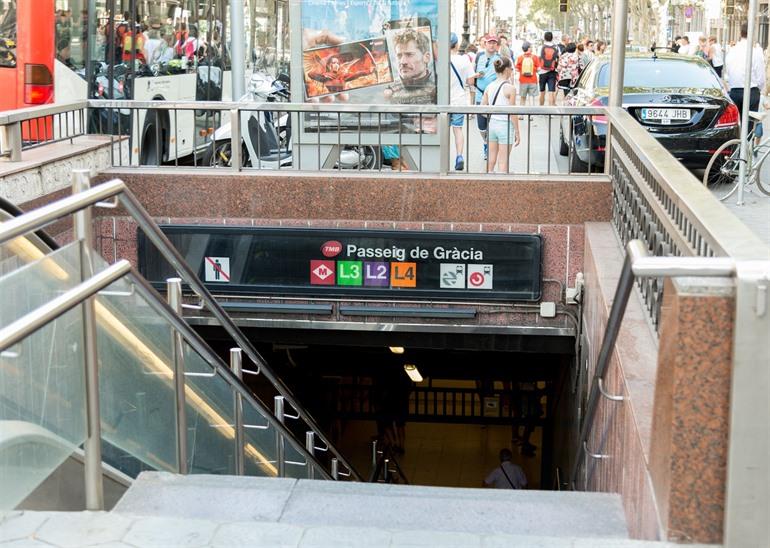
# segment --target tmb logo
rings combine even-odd
[[[334,257],[340,254],[342,250],[342,244],[338,241],[328,241],[321,245],[321,251],[324,256],[329,258]]]

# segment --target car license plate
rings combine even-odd
[[[657,108],[642,108],[641,115],[643,121],[657,122],[664,125],[670,124],[673,122],[686,122],[690,120],[690,109]]]

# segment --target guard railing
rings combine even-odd
[[[187,447],[184,424],[185,394],[184,375],[180,374],[181,338],[204,358],[207,363],[237,392],[238,410],[246,403],[268,419],[268,427],[276,430],[278,458],[274,462],[277,476],[283,475],[287,460],[283,458],[288,443],[305,458],[309,476],[360,479],[359,475],[339,453],[306,410],[270,368],[266,362],[197,277],[122,181],[116,179],[88,190],[89,176],[87,170],[77,170],[74,175],[75,186],[80,191],[72,196],[0,224],[0,244],[29,233],[63,217],[74,214],[76,237],[82,241],[81,263],[86,274],[93,269],[91,208],[123,206],[182,277],[168,281],[169,306],[162,302],[149,284],[123,260],[95,276],[84,278],[83,283],[45,306],[26,315],[0,331],[0,352],[8,349],[32,332],[80,303],[86,303],[85,321],[87,337],[93,335],[95,320],[91,296],[116,280],[127,276],[136,290],[144,296],[155,311],[172,325],[177,334],[174,353],[176,413],[178,424],[177,454],[180,472],[185,472]],[[226,367],[182,318],[181,286],[182,280],[198,295],[202,306],[209,310],[237,345],[238,350],[231,353],[231,368]],[[91,341],[86,351],[89,431],[90,435],[85,447],[88,475],[94,482],[100,465],[98,426],[99,420],[96,358]],[[239,380],[243,374],[260,375],[268,379],[275,391],[274,408],[272,414]],[[244,425],[237,412],[233,424],[225,426],[241,441]],[[246,368],[241,364],[241,351],[253,364]],[[236,463],[237,472],[243,471],[242,460]],[[304,434],[303,442],[297,442],[299,431]],[[318,460],[322,455],[327,466],[323,467]],[[288,405],[293,414],[284,411],[284,405]]]

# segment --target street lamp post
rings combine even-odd
[[[462,40],[460,48],[460,52],[464,54],[466,51],[469,45],[470,32],[468,0],[464,0],[464,18],[463,27]]]

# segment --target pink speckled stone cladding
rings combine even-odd
[[[731,285],[716,286],[714,281],[685,279],[666,282],[663,305],[658,377],[656,386],[653,428],[656,450],[652,455],[653,484],[669,540],[722,544],[728,444],[734,298]]]
[[[221,218],[328,219],[374,219],[384,221],[403,221],[467,223],[524,223],[558,225],[579,225],[588,221],[609,221],[611,213],[611,186],[607,177],[601,176],[582,181],[559,181],[556,174],[550,181],[516,180],[511,177],[470,179],[454,176],[389,176],[385,174],[340,174],[326,175],[301,173],[273,174],[225,173],[221,174],[160,171],[140,173],[115,169],[96,177],[94,184],[117,177],[123,179],[152,215],[185,218],[206,218],[215,214]]]
[[[605,387],[608,392],[627,397],[621,402],[600,399],[588,444],[589,452],[607,455],[607,459],[586,458],[589,475],[588,490],[621,493],[630,536],[637,539],[660,540],[663,534],[648,468],[648,457],[651,445],[650,434],[657,353],[654,335],[635,294],[630,300],[609,368]],[[588,343],[588,378],[592,379],[610,308],[622,265],[622,250],[609,223],[587,223],[585,227],[584,272],[586,284],[583,310],[584,330]],[[581,487],[584,478],[582,469],[578,480]]]

